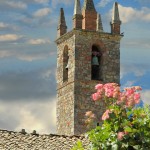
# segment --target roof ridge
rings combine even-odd
[[[85,136],[83,135],[72,135],[70,136],[66,135],[52,134],[54,133],[46,134],[39,134],[39,133],[36,135],[45,136],[54,136],[67,138],[67,137],[72,138],[76,137],[74,138],[85,138]],[[11,134],[11,133],[15,133],[18,134],[16,133],[25,134],[20,131],[15,131],[3,129],[0,129],[0,132],[7,132]],[[33,135],[33,133],[30,133],[26,132],[26,134]]]

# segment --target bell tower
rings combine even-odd
[[[91,94],[95,91],[94,88],[96,84],[101,83],[113,82],[120,83],[120,41],[122,37],[120,33],[120,28],[121,22],[119,18],[118,3],[114,3],[114,10],[112,16],[111,29],[111,33],[104,32],[101,19],[101,15],[97,13],[94,4],[93,0],[85,0],[81,11],[80,0],[75,0],[74,12],[73,19],[73,29],[67,33],[67,29],[64,12],[62,8],[60,10],[60,19],[57,30],[58,30],[57,38],[56,42],[57,46],[57,107],[57,133],[63,135],[78,135],[86,132],[87,130],[85,122],[85,113],[88,111],[93,111],[100,119],[104,109],[104,104],[102,101],[99,103],[95,103],[91,98]]]

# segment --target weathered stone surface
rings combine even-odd
[[[86,111],[90,110],[96,113],[100,117],[105,109],[103,102],[95,106],[95,102],[93,102],[91,98],[91,94],[95,92],[94,88],[97,83],[101,83],[114,82],[120,83],[120,42],[121,36],[115,35],[108,33],[92,31],[84,30],[79,30],[75,29],[60,38],[56,41],[58,47],[57,68],[57,100],[58,98],[57,105],[57,128],[58,134],[74,135],[75,134],[86,133],[85,119],[85,115]],[[101,66],[99,71],[100,77],[101,75],[101,80],[91,80],[91,51],[94,44],[101,50],[102,54]],[[68,81],[63,83],[63,59],[62,57],[64,49],[67,44],[68,49],[69,57]]]
[[[91,99],[91,94],[95,92],[94,88],[96,84],[100,83],[104,83],[113,82],[120,83],[120,41],[122,36],[117,32],[105,33],[107,32],[102,31],[102,23],[99,15],[97,15],[93,1],[94,0],[84,0],[84,5],[82,11],[82,15],[79,16],[75,15],[74,20],[75,25],[73,30],[63,35],[56,40],[58,57],[57,58],[57,134],[76,135],[81,134],[86,132],[87,130],[85,123],[85,113],[90,110],[96,114],[98,118],[100,118],[105,108],[104,102],[96,103]],[[113,22],[111,27],[118,28],[118,26],[120,31],[120,25]],[[96,66],[93,65],[93,59],[97,60]],[[95,57],[94,52],[98,53],[99,56]],[[64,54],[67,50],[66,55]],[[81,24],[83,25],[81,29]],[[82,24],[81,22],[82,18]]]

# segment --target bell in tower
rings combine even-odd
[[[99,80],[100,78],[99,76],[100,72],[99,74],[100,70],[100,56],[101,56],[99,51],[97,47],[93,45],[92,48],[92,56],[91,69],[92,69],[91,74],[91,79],[94,80]]]
[[[95,66],[99,65],[98,58],[99,57],[95,56],[92,58],[92,65],[97,65]]]

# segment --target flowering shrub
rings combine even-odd
[[[150,148],[150,109],[148,106],[140,107],[136,107],[136,105],[140,103],[140,95],[139,91],[142,91],[141,87],[137,86],[128,88],[125,88],[122,92],[120,89],[119,85],[115,83],[109,83],[105,84],[99,84],[94,87],[98,91],[92,95],[93,100],[96,101],[104,101],[106,106],[106,110],[102,116],[101,120],[103,120],[102,125],[98,126],[94,129],[87,133],[88,136],[90,141],[91,141],[90,150],[101,150],[99,149],[106,150],[124,150],[128,149],[135,150],[149,150]],[[85,114],[90,118],[90,120],[94,121],[95,115],[90,111]]]

